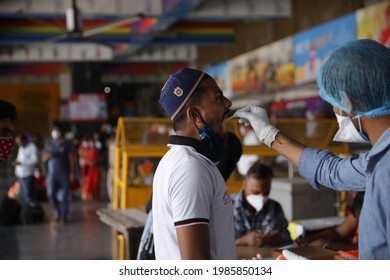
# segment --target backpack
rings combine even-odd
[[[27,203],[22,205],[21,210],[20,219],[22,224],[36,224],[44,222],[44,211],[43,207],[39,204],[35,203]]]
[[[140,260],[155,260],[154,241],[153,230],[153,226],[152,209],[150,209],[143,231],[140,242],[138,250],[137,259]]]
[[[4,196],[0,202],[0,224],[3,225],[15,225],[20,223],[20,215],[21,207],[20,203],[16,200],[9,197],[7,196],[9,195],[4,195]]]

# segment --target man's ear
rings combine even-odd
[[[200,118],[198,110],[194,107],[189,107],[186,112],[187,114],[187,118],[191,120],[191,121],[196,123],[198,122]]]

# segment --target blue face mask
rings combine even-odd
[[[224,143],[224,141],[220,136],[213,132],[208,124],[204,124],[204,128],[200,129],[195,125],[197,129],[201,140],[208,146],[210,150],[216,154],[219,158],[223,153]]]

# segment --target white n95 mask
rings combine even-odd
[[[333,139],[333,141],[343,142],[360,143],[369,143],[369,140],[365,134],[363,133],[361,128],[360,117],[358,117],[360,132],[359,134],[359,132],[354,125],[351,118],[347,116],[343,116],[338,114],[335,114],[338,122],[339,124],[339,129],[335,135]]]
[[[55,130],[54,129],[51,133],[52,138],[55,140],[59,139],[61,135],[61,133],[59,131]]]
[[[268,196],[264,196],[260,194],[251,194],[247,196],[246,199],[251,206],[258,212],[262,209],[264,205],[267,201],[268,200]]]

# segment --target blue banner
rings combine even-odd
[[[315,81],[320,68],[323,62],[332,50],[349,41],[356,39],[356,13],[352,13],[328,22],[324,24],[296,34],[293,39],[294,45],[295,82],[295,84],[298,84]]]

